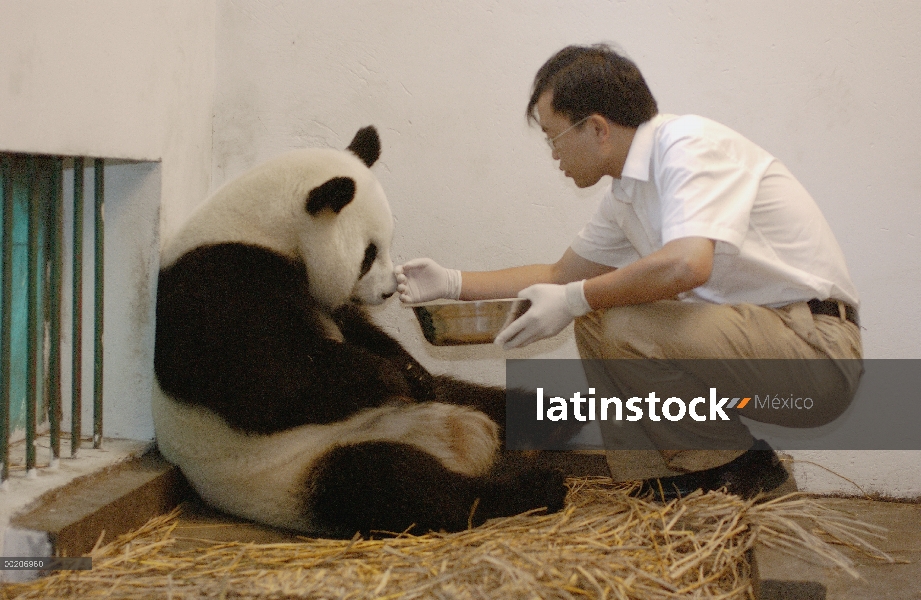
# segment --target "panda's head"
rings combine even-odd
[[[323,182],[307,191],[303,203],[302,225],[299,229],[298,253],[306,266],[313,296],[323,305],[332,309],[350,301],[366,304],[380,304],[397,290],[390,250],[393,233],[393,218],[381,185],[369,169],[380,156],[380,142],[376,130],[371,126],[358,131],[348,148],[348,153],[334,152],[328,156],[327,175]]]
[[[325,309],[332,310],[350,301],[378,305],[395,292],[396,284],[390,253],[393,231],[393,219],[384,191],[370,169],[380,156],[380,140],[373,126],[358,131],[346,151],[327,149],[305,149],[288,152],[253,168],[228,182],[213,194],[165,246],[161,255],[161,267],[169,266],[184,254],[198,247],[212,244],[234,242],[265,247],[287,257],[302,261],[307,271],[311,294]]]

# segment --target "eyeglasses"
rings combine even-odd
[[[556,150],[555,146],[555,142],[564,135],[573,129],[585,122],[592,115],[589,115],[581,119],[562,132],[556,136],[552,138],[547,137],[545,138],[548,145],[552,151]]]

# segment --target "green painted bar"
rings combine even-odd
[[[50,269],[53,258],[50,254],[52,249],[53,197],[53,185],[52,158],[40,155],[35,157],[35,197],[39,203],[38,244],[38,271],[35,275],[37,279],[36,288],[39,295],[36,330],[38,337],[36,344],[38,355],[36,362],[38,373],[38,385],[36,391],[36,441],[43,425],[48,423],[50,413],[52,372],[50,368],[50,311],[52,296]],[[38,445],[36,445],[36,460],[38,461]]]
[[[3,200],[2,213],[2,294],[0,298],[0,378],[0,429],[0,484],[9,478],[9,441],[10,433],[11,392],[12,298],[13,208],[12,167],[10,158],[4,155],[0,160],[0,183]]]
[[[41,220],[41,207],[40,188],[36,174],[36,158],[30,156],[25,161],[28,174],[26,181],[30,182],[29,190],[27,295],[27,351],[26,412],[25,434],[26,438],[26,473],[31,474],[36,466],[36,415],[39,396],[39,360],[40,354],[38,344],[40,339],[39,334],[38,321],[40,317],[38,290],[40,271],[40,256],[39,243]]]
[[[29,300],[27,292],[29,273],[29,222],[31,187],[28,156],[9,153],[12,184],[12,192],[13,226],[11,234],[12,244],[12,275],[10,279],[13,287],[11,303],[10,352],[10,436],[26,430],[26,411],[29,357],[27,353],[28,341],[28,310]]]
[[[49,378],[49,399],[48,412],[52,460],[56,462],[60,457],[60,442],[62,405],[61,390],[61,321],[63,269],[63,160],[59,158],[48,159],[49,179],[49,234],[46,239],[48,246],[47,256],[50,263],[48,316],[49,328],[49,362],[48,366]]]
[[[72,324],[72,373],[71,456],[76,458],[80,445],[80,437],[82,429],[82,350],[83,258],[84,175],[84,158],[74,158],[74,188],[73,243]]]
[[[94,425],[93,448],[101,448],[103,433],[103,342],[104,324],[103,320],[104,286],[104,159],[95,159],[94,163],[95,184],[94,188],[95,204],[95,243],[94,254],[95,270],[94,281],[95,297],[94,308],[95,312],[94,327]]]
[[[14,429],[25,428],[26,474],[34,475],[37,464],[37,427],[47,414],[50,429],[52,462],[60,458],[62,401],[61,394],[62,361],[61,350],[61,320],[63,273],[64,158],[0,153],[0,191],[3,227],[0,249],[2,264],[2,289],[0,293],[0,459],[0,483],[9,478],[9,441]],[[85,196],[85,159],[74,159],[73,323],[71,455],[75,457],[80,447],[82,403],[83,224]],[[104,234],[104,161],[98,158],[94,163],[95,176],[94,359],[94,448],[101,447],[103,434],[102,401],[103,392]]]

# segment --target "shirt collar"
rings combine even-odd
[[[661,123],[669,117],[666,115],[659,114],[651,119],[641,124],[637,129],[631,144],[622,172],[622,178],[628,178],[643,181],[649,181],[651,168],[651,159],[654,143],[656,130]]]

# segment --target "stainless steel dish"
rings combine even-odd
[[[411,305],[422,330],[424,336],[429,343],[439,346],[492,343],[498,333],[530,307],[530,300],[517,298],[508,299],[471,301],[440,301]]]

